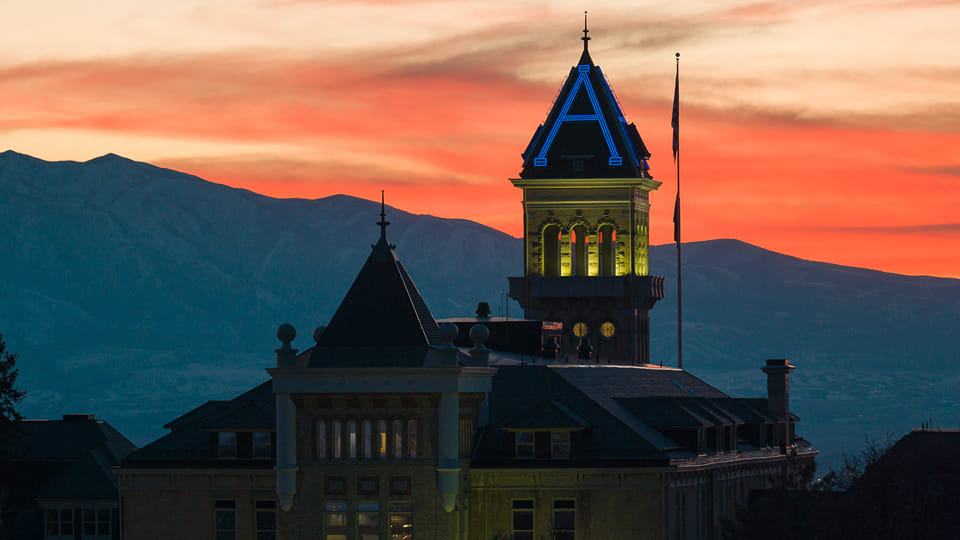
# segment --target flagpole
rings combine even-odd
[[[677,350],[678,358],[677,367],[683,370],[682,349],[682,291],[681,234],[680,195],[680,170],[679,145],[679,52],[676,52],[676,68],[675,91],[672,123],[673,131],[673,149],[676,166],[677,182],[677,190],[674,214],[674,233],[677,250]]]

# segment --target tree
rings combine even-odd
[[[18,431],[17,426],[22,417],[15,408],[24,398],[26,393],[16,387],[17,378],[19,374],[16,365],[19,355],[7,351],[2,334],[0,334],[0,443],[6,443]]]

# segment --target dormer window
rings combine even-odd
[[[565,459],[570,458],[570,431],[555,431],[550,433],[551,439],[551,457],[557,459]]]
[[[535,454],[535,439],[534,432],[530,431],[516,431],[516,437],[515,456],[519,458],[532,458]]]
[[[254,432],[252,436],[252,442],[253,446],[252,451],[252,457],[255,459],[269,459],[272,455],[272,438],[270,432]]]
[[[217,438],[218,458],[237,458],[237,432],[217,432]]]

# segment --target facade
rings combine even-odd
[[[815,453],[793,430],[797,418],[789,412],[789,361],[767,360],[768,398],[732,398],[682,369],[656,367],[648,363],[648,310],[662,294],[662,279],[647,275],[648,192],[657,187],[645,168],[648,155],[634,126],[626,124],[600,72],[585,48],[549,117],[525,153],[524,170],[514,184],[524,189],[525,276],[511,280],[511,294],[525,306],[526,321],[496,320],[496,340],[480,318],[437,323],[387,238],[387,217],[381,212],[379,239],[327,327],[314,333],[315,345],[302,353],[291,346],[297,331],[286,323],[276,331],[280,342],[268,382],[228,402],[210,402],[166,425],[172,432],[128,457],[119,470],[127,538],[306,539],[344,540],[475,539],[705,539],[720,537],[720,521],[745,502],[750,490],[764,488],[792,467],[812,464]],[[563,339],[578,341],[559,354],[529,364],[508,336],[530,341],[531,323],[546,329],[563,323]]]
[[[0,504],[4,520],[10,520],[0,528],[0,538],[6,533],[23,540],[71,540],[78,538],[89,540],[118,540],[121,536],[118,482],[112,471],[122,459],[137,448],[108,423],[86,414],[64,414],[61,420],[26,420],[20,423],[24,433],[14,441],[10,452],[13,458],[0,461]]]

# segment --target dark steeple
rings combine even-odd
[[[587,25],[587,10],[584,13],[584,27],[583,31],[584,35],[581,39],[584,43],[583,50],[580,60],[578,63],[580,65],[593,65],[592,59],[590,58],[588,50],[588,41],[591,39],[588,35],[589,31]]]
[[[440,343],[438,325],[402,263],[387,240],[385,207],[382,202],[379,222],[380,236],[372,251],[311,354],[308,367],[410,367],[422,365],[429,346]]]
[[[589,32],[585,14],[583,34],[583,50],[578,65],[572,68],[544,124],[539,126],[523,155],[524,162],[520,177],[525,179],[552,178],[650,178],[646,161],[650,156],[634,124],[628,124],[599,67],[594,64],[588,52]]]

